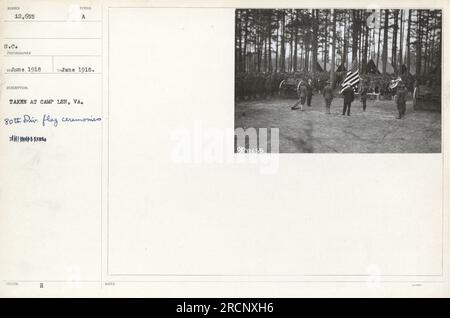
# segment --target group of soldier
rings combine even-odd
[[[297,92],[299,98],[295,104],[290,108],[293,110],[299,110],[303,111],[305,103],[309,106],[311,106],[311,100],[313,93],[313,89],[310,81],[306,82],[302,80],[299,84]],[[403,81],[399,81],[395,89],[391,89],[394,93],[394,99],[397,106],[399,120],[405,116],[406,108],[406,102],[407,90]],[[342,90],[343,100],[343,106],[342,115],[350,116],[351,105],[355,98],[355,89],[351,86],[347,86]],[[325,86],[322,91],[323,99],[324,97],[325,113],[327,114],[331,114],[330,108],[334,95],[333,89],[330,81],[327,81]],[[367,98],[370,91],[366,81],[361,81],[359,92],[360,100],[363,111],[366,111],[367,105]]]
[[[308,78],[308,81],[314,90],[322,90],[325,85],[325,80],[322,79],[323,75],[321,76],[317,73],[295,72],[296,73],[280,72],[241,72],[236,74],[235,87],[235,92],[236,98],[240,100],[257,99],[264,99],[278,96],[281,82],[289,78]]]
[[[239,73],[236,75],[235,90],[236,97],[240,99],[245,99],[266,98],[278,95],[278,92],[280,83],[286,78],[286,73],[276,72],[269,73],[257,72],[252,72],[248,73]]]
[[[290,108],[293,110],[299,110],[303,111],[305,103],[309,106],[311,106],[311,101],[313,93],[313,89],[310,80],[306,82],[302,80],[299,84],[297,92],[299,98],[295,104]],[[407,90],[403,81],[399,81],[395,89],[391,89],[394,93],[394,99],[397,106],[398,114],[397,120],[405,117],[406,107],[406,102]],[[342,115],[350,116],[351,105],[355,98],[355,90],[352,86],[348,86],[342,90],[343,100],[343,106]],[[327,114],[331,114],[330,110],[332,101],[334,97],[334,92],[330,81],[327,81],[325,86],[322,91],[323,99],[324,97],[325,113]],[[360,100],[363,111],[366,111],[368,93],[370,92],[369,87],[363,79],[360,84],[359,92]]]
[[[264,99],[271,98],[278,95],[281,82],[291,76],[297,75],[302,77],[297,88],[298,101],[290,108],[294,110],[304,110],[304,105],[311,106],[311,102],[314,91],[320,91],[324,99],[325,109],[325,114],[330,114],[331,103],[334,97],[334,92],[330,80],[325,80],[312,74],[307,77],[303,74],[291,74],[283,72],[271,72],[267,73],[259,72],[253,72],[247,73],[243,72],[236,75],[235,89],[236,97],[243,100],[260,98]],[[366,111],[368,94],[371,93],[381,94],[390,98],[393,96],[397,106],[399,119],[404,117],[406,108],[407,83],[401,80],[395,89],[389,88],[390,78],[381,77],[374,79],[367,78],[360,80],[359,87],[359,92],[360,100],[363,111]],[[351,106],[355,98],[355,90],[350,86],[343,90],[342,89],[343,105],[342,115],[350,116]]]

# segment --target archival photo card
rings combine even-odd
[[[256,0],[59,0],[0,0],[0,203],[0,297],[217,297],[221,298],[322,297],[442,297],[450,295],[449,150],[448,82],[450,49],[443,38],[448,29],[448,4],[443,0],[372,1]]]

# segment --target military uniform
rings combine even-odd
[[[252,74],[250,78],[251,80],[251,90],[250,88],[251,94],[251,98],[255,99],[257,98],[258,88],[258,83],[257,76],[256,74]]]
[[[397,88],[397,93],[396,97],[397,107],[399,114],[398,119],[404,117],[406,110],[406,96],[407,92],[404,86],[402,85]]]
[[[326,113],[329,114],[330,114],[330,110],[331,104],[333,97],[333,91],[330,84],[328,84],[324,87],[323,91],[323,95],[325,100]]]
[[[264,96],[267,98],[271,98],[272,94],[271,90],[272,88],[272,78],[271,74],[267,74],[265,78],[265,84],[264,82],[265,87]]]
[[[347,116],[350,116],[350,110],[352,101],[353,103],[354,97],[354,91],[352,87],[348,86],[343,92],[344,98],[343,115],[347,114]]]
[[[263,74],[262,73],[258,73],[256,79],[256,97],[258,98],[262,98],[264,97],[265,85],[265,79]]]
[[[310,106],[311,106],[311,102],[313,93],[313,89],[311,81],[307,84],[306,88],[307,90],[306,98],[307,100],[307,105]]]
[[[364,84],[361,88],[360,93],[360,98],[363,110],[364,112],[366,109],[366,105],[368,89]]]
[[[299,109],[303,110],[303,106],[305,103],[307,95],[307,88],[305,84],[303,83],[301,83],[298,89],[298,93],[299,99],[294,105],[291,109]],[[299,108],[298,105],[301,104],[301,105]]]
[[[272,74],[272,89],[271,87],[272,92],[272,96],[277,96],[279,88],[279,86],[281,82],[281,74],[278,72]]]

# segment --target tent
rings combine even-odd
[[[407,73],[407,68],[405,64],[402,64],[400,67],[400,75],[403,75]]]
[[[345,63],[341,63],[336,70],[336,72],[345,72],[347,70],[344,64]]]
[[[377,68],[375,62],[374,63],[373,59],[370,59],[367,64],[366,67],[366,74],[380,74],[380,73]]]
[[[324,65],[323,61],[317,61],[317,70],[320,72],[324,71],[325,68]],[[330,71],[331,69],[331,65],[327,60],[326,67],[326,71]]]
[[[403,75],[407,74],[407,68],[406,64],[402,64],[400,67],[400,74]],[[409,74],[411,75],[415,75],[416,73],[415,65],[411,64],[410,65],[410,69]]]
[[[316,70],[319,72],[323,72],[323,69],[320,63],[318,61],[316,65]]]
[[[395,70],[391,63],[387,62],[386,65],[386,74],[394,74],[395,72]],[[378,70],[380,74],[383,74],[383,64],[381,61],[378,66]]]

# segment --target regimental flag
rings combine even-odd
[[[398,79],[391,80],[390,85],[389,83],[389,88],[392,89],[396,88],[401,81],[402,81],[401,77],[396,78]]]
[[[346,77],[342,83],[341,85],[342,87],[340,94],[348,87],[352,87],[355,92],[357,91],[359,82],[360,81],[357,58],[352,63],[351,69],[347,72]]]

